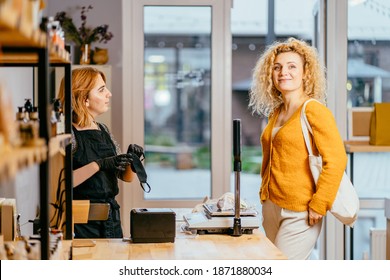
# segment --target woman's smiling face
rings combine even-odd
[[[298,54],[294,52],[285,52],[277,55],[273,67],[273,81],[275,86],[282,94],[299,91],[303,92],[304,63],[303,58]]]

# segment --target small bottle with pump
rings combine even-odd
[[[59,116],[59,112],[60,106],[59,99],[53,99],[53,106],[52,108],[50,122],[51,120],[51,135],[54,136],[58,135],[59,133],[58,128]]]
[[[36,107],[34,106],[30,114],[30,118],[29,125],[31,126],[32,136],[33,143],[36,144],[39,138],[39,122],[38,107]]]
[[[65,133],[64,114],[63,114],[61,101],[59,99],[55,99],[53,104],[56,118],[57,119],[56,126],[56,131],[57,135],[59,134],[63,134]]]
[[[28,120],[30,119],[30,113],[32,112],[33,106],[31,102],[31,99],[28,98],[26,99],[25,100],[24,108],[25,112],[25,119]]]
[[[25,141],[25,134],[24,136],[25,130],[27,125],[25,117],[24,107],[18,107],[18,110],[16,114],[16,125],[17,137],[16,146],[23,145],[24,145]]]

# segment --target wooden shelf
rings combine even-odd
[[[70,143],[71,139],[71,134],[62,134],[51,138],[49,144],[49,155],[52,156],[59,152],[64,153],[65,147]]]
[[[0,54],[0,63],[3,64],[36,64],[38,61],[38,55],[35,53],[24,53],[17,52],[13,53],[6,53]],[[49,57],[49,63],[70,63],[69,57],[69,53],[65,51],[67,50],[61,49],[55,50],[55,48],[51,48],[54,50],[50,52]]]
[[[38,147],[17,147],[19,148],[5,147],[0,153],[0,181],[8,179],[13,178],[18,171],[25,168],[29,167],[34,164],[40,163],[47,159],[47,146],[43,145]]]
[[[49,54],[50,54],[49,58],[49,62],[52,63],[71,63],[70,60],[70,53],[63,48],[60,48],[56,46],[51,45]]]
[[[20,147],[14,148],[6,146],[0,153],[0,181],[8,179],[14,177],[17,172],[34,164],[38,164],[47,159],[48,150],[46,145],[35,147],[36,146],[28,147]],[[52,156],[58,152],[62,152],[64,150],[66,145],[70,143],[71,139],[71,134],[63,134],[57,136],[50,139],[49,146],[49,155]]]
[[[364,152],[390,152],[390,146],[382,146],[370,145],[368,141],[346,141],[344,142],[346,150],[347,153]]]
[[[26,17],[23,17],[22,13],[18,12],[9,4],[0,4],[0,46],[7,47],[23,47],[42,48],[46,47],[47,35],[38,28],[34,29],[31,23],[27,22]],[[1,48],[0,49],[0,63],[4,64],[9,63],[30,63],[30,64],[38,62],[38,57],[36,54],[6,53],[1,53]],[[70,63],[69,54],[65,49],[51,44],[48,49],[49,49],[50,58],[49,59],[51,63]]]
[[[2,46],[24,46],[41,47],[45,47],[46,38],[46,34],[38,30],[33,28],[30,24],[26,23],[26,19],[22,17],[22,13],[17,11],[13,8],[11,4],[0,4],[0,42]]]
[[[31,247],[31,251],[28,255],[18,254],[19,258],[15,259],[13,258],[18,255],[16,255],[10,260],[26,260],[26,258],[29,260],[40,260],[39,250],[36,250],[40,243],[38,240],[31,240],[27,239],[27,241],[22,240],[8,241],[0,241],[0,246],[4,246],[6,244],[11,245],[9,246],[17,247],[19,242],[19,248],[25,245],[26,241]],[[57,244],[57,248],[50,257],[51,260],[70,260],[72,255],[72,250],[73,240],[59,240]],[[4,257],[0,260],[7,260],[6,256],[1,256]]]
[[[49,108],[49,90],[46,83],[49,78],[48,66],[65,67],[68,83],[70,83],[70,67],[69,54],[66,50],[50,43],[46,32],[41,31],[39,27],[34,22],[35,16],[29,7],[22,5],[25,1],[8,0],[0,1],[0,66],[11,67],[38,67],[38,72],[38,107],[44,111]],[[0,145],[0,188],[3,180],[13,179],[19,171],[31,165],[39,164],[39,178],[40,214],[41,230],[40,235],[41,239],[41,260],[47,260],[51,258],[49,228],[50,224],[49,217],[49,177],[51,158],[59,152],[63,154],[63,148],[71,141],[71,135],[62,135],[52,138],[48,135],[50,118],[47,110],[45,114],[40,115],[41,125],[40,134],[43,138],[39,147],[15,147]],[[71,202],[72,181],[71,162],[71,154],[66,152],[65,161],[67,181],[65,179],[66,193],[66,219],[71,220],[72,207]],[[65,105],[70,107],[66,110],[70,112],[71,97],[70,86],[66,90],[67,101]],[[66,239],[72,239],[71,223],[66,223]]]

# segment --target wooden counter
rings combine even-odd
[[[248,234],[237,237],[233,237],[225,235],[210,234],[206,235],[186,236],[183,232],[177,235],[174,243],[148,243],[140,244],[133,243],[119,239],[95,239],[96,245],[92,247],[83,247],[73,248],[72,256],[74,260],[176,260],[230,260],[235,259],[239,260],[250,259],[287,259],[260,231],[256,230],[253,234]]]
[[[180,229],[182,222],[180,217],[177,213],[176,217],[180,219],[177,222],[176,237],[174,243],[133,243],[119,239],[93,239],[96,245],[92,247],[74,247],[72,255],[74,260],[168,260],[231,260],[235,259],[239,260],[250,259],[287,259],[260,230],[254,230],[252,234],[244,234],[239,237],[233,237],[228,235],[218,234],[193,235],[184,233]],[[74,241],[77,242],[82,240],[80,239]]]

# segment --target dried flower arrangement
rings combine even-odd
[[[108,25],[106,24],[100,25],[94,28],[87,27],[87,14],[89,10],[94,8],[90,5],[87,7],[83,6],[81,9],[81,27],[77,28],[70,17],[63,11],[57,13],[54,19],[60,22],[61,26],[65,33],[65,37],[66,41],[73,41],[76,45],[81,46],[85,44],[90,44],[94,42],[106,43],[113,38],[113,34],[108,31]]]

